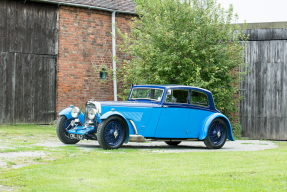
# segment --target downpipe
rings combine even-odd
[[[115,61],[116,55],[116,39],[115,22],[115,15],[116,11],[115,11],[113,12],[112,13],[112,48],[113,64],[113,79],[114,95],[114,101],[117,101],[117,85],[116,68],[116,59]]]

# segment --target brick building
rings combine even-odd
[[[129,32],[129,23],[133,15],[130,13],[117,12],[120,11],[125,11],[134,12],[134,6],[131,1],[111,1],[85,1],[80,0],[71,2],[78,3],[82,3],[89,6],[91,5],[103,8],[114,9],[109,11],[98,9],[92,9],[73,6],[60,6],[59,13],[59,42],[58,65],[57,96],[57,107],[56,111],[58,112],[71,104],[77,105],[83,108],[86,101],[91,98],[104,101],[107,100],[115,100],[114,94],[113,83],[111,80],[106,84],[100,83],[99,72],[94,71],[93,66],[100,69],[103,64],[106,68],[113,67],[112,38],[112,15],[113,11],[118,11],[115,13],[116,27],[118,28],[123,32]],[[120,60],[128,59],[124,54],[120,54],[117,50],[117,55]],[[59,2],[68,2],[64,0],[56,0]]]
[[[115,100],[116,90],[116,83],[108,76],[109,81],[105,84],[101,83],[99,73],[93,67],[99,69],[103,66],[109,68],[116,64],[113,60],[114,53],[120,60],[129,59],[125,54],[113,49],[119,40],[113,40],[112,31],[114,26],[124,32],[130,32],[129,24],[132,17],[136,16],[133,0],[32,0],[28,1],[12,0],[0,0],[0,97],[0,124],[13,123],[52,123],[58,112],[72,104],[83,108],[86,101],[92,98],[96,100]]]

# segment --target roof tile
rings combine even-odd
[[[77,4],[94,6],[104,8],[116,10],[120,11],[135,12],[135,3],[132,1],[134,0],[53,0],[54,2],[65,3],[70,3]]]

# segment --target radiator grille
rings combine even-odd
[[[88,121],[89,121],[88,117],[88,113],[89,109],[93,108],[96,109],[96,106],[92,103],[87,102],[85,108],[85,125],[88,125]]]

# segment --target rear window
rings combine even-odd
[[[190,104],[195,105],[197,105],[207,107],[209,106],[208,100],[208,96],[205,94],[201,92],[195,91],[191,91],[191,93]]]

